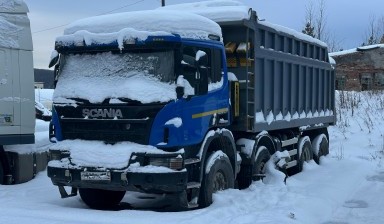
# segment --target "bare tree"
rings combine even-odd
[[[336,40],[334,35],[330,33],[327,27],[326,4],[326,0],[315,0],[317,1],[316,5],[312,0],[310,0],[306,6],[305,22],[305,26],[302,32],[306,34],[316,38],[326,43],[327,43],[330,52],[336,51],[340,51],[340,45],[341,41]],[[311,28],[313,28],[313,33],[311,33]]]
[[[319,8],[318,14],[316,20],[316,29],[317,29],[316,33],[316,37],[320,40],[326,40],[324,39],[326,35],[326,33],[325,35],[326,25],[326,15],[325,13],[326,9],[325,4],[325,0],[320,0],[318,4]]]
[[[382,17],[378,19],[377,20],[375,15],[370,15],[367,29],[365,33],[363,46],[366,45],[372,45],[380,43],[382,38],[384,34],[384,16],[382,16]]]
[[[378,24],[380,36],[379,35],[380,39],[379,42],[380,44],[384,44],[384,16],[381,16],[378,21]]]
[[[312,37],[314,37],[316,36],[315,32],[315,28],[313,22],[315,20],[314,5],[312,1],[310,1],[308,5],[306,7],[305,27],[304,28],[302,31],[302,33],[306,34]]]

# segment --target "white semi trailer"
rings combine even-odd
[[[36,156],[31,154],[25,155],[21,155],[16,152],[6,152],[5,148],[10,145],[29,144],[34,143],[35,119],[34,81],[33,60],[32,52],[33,48],[31,35],[30,22],[27,14],[29,11],[27,5],[21,0],[0,0],[0,184],[8,184],[25,182],[31,178],[30,172],[33,178],[33,169],[34,165],[33,161]]]

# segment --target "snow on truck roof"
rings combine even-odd
[[[174,10],[194,13],[203,16],[212,20],[216,22],[239,21],[250,18],[249,9],[251,8],[238,1],[226,0],[213,0],[211,1],[203,1],[199,2],[189,3],[170,5],[163,7],[157,9],[160,10]]]
[[[0,0],[0,13],[25,13],[29,12],[27,5],[21,0]]]
[[[24,2],[20,0],[0,0],[0,47],[5,48],[15,49],[32,50],[32,41],[30,29],[29,24],[29,20],[27,16],[28,8]]]
[[[64,36],[58,37],[56,41],[67,42],[75,42],[79,40],[85,40],[88,45],[91,41],[99,44],[112,42],[118,40],[120,48],[124,38],[137,38],[140,40],[146,40],[148,36],[167,36],[176,34],[184,38],[205,39],[209,39],[209,35],[215,35],[222,38],[220,26],[211,20],[202,16],[196,14],[190,13],[172,11],[171,13],[165,10],[147,10],[114,14],[92,17],[76,21],[67,26],[64,32]]]
[[[119,47],[122,48],[123,39],[136,37],[140,40],[145,40],[149,36],[163,36],[177,34],[183,38],[202,39],[208,39],[210,34],[218,36],[222,39],[221,27],[215,22],[239,21],[246,19],[250,19],[250,12],[251,8],[238,1],[228,0],[214,0],[212,1],[206,1],[171,5],[154,10],[130,12],[114,14],[92,17],[76,21],[67,26],[64,32],[64,36],[58,37],[56,40],[65,44],[72,44],[83,40],[88,44],[97,43],[95,44],[110,43],[118,39]],[[281,32],[286,33],[300,39],[326,47],[325,43],[295,30],[267,22],[262,21],[258,21],[259,23],[272,28],[277,32]]]

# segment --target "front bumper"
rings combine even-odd
[[[69,186],[77,188],[93,188],[120,191],[137,191],[149,193],[169,193],[180,192],[186,189],[187,183],[187,174],[186,170],[178,171],[167,173],[139,173],[115,170],[105,170],[110,173],[110,181],[88,181],[90,180],[85,181],[81,179],[81,173],[84,169],[73,169],[52,167],[48,167],[48,177],[50,177],[54,185],[61,186]]]

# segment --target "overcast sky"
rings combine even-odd
[[[32,31],[34,46],[34,63],[36,68],[47,68],[51,53],[53,49],[55,38],[63,33],[65,25],[79,19],[102,14],[110,12],[114,13],[119,12],[150,9],[158,8],[161,4],[161,0],[63,0],[24,0],[29,7],[30,11],[29,15],[31,22]],[[326,4],[325,14],[326,13],[327,28],[338,42],[343,49],[349,49],[359,46],[363,42],[371,16],[378,18],[384,15],[384,0],[325,0]],[[237,0],[242,2],[256,10],[260,18],[281,25],[301,31],[304,27],[306,6],[310,0]],[[192,0],[165,0],[167,4],[176,4],[182,2],[197,2]],[[57,26],[58,28],[46,30]],[[315,5],[318,0],[313,0]]]

